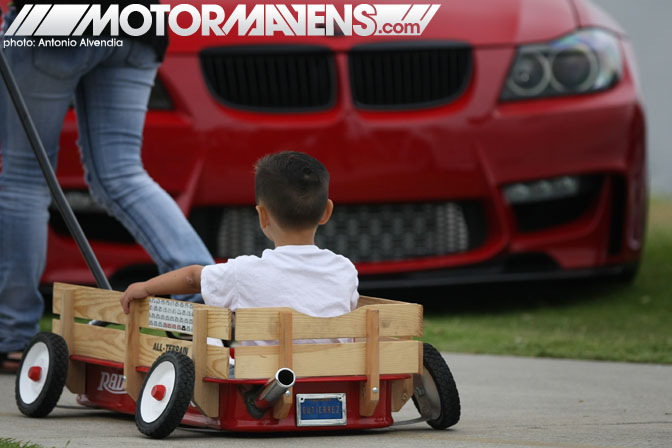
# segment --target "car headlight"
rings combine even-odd
[[[616,36],[604,30],[598,29],[584,29],[546,44],[539,44],[520,46],[501,95],[503,101],[589,93],[604,90],[613,86],[621,79],[623,71],[623,62],[619,43]]]

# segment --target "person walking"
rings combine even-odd
[[[168,38],[149,34],[138,38],[122,37],[122,46],[32,47],[7,46],[3,51],[14,74],[52,165],[56,167],[59,137],[66,113],[73,98],[77,117],[81,155],[87,183],[94,199],[122,223],[151,256],[162,273],[193,264],[214,264],[213,258],[176,203],[144,170],[141,158],[142,135],[149,96],[158,68],[167,48]],[[7,92],[0,88],[0,350],[1,370],[16,371],[22,351],[38,330],[44,304],[38,286],[45,266],[50,197],[47,185]],[[15,1],[3,20],[3,34],[15,19],[24,2]],[[149,4],[159,2],[135,0],[131,3]],[[188,300],[199,300],[201,296],[193,296]]]

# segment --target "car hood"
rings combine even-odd
[[[516,44],[545,41],[566,34],[577,27],[575,15],[571,3],[566,0],[451,0],[439,2],[441,6],[422,37],[452,38],[469,42],[474,45]]]
[[[376,35],[366,37],[358,36],[322,37],[308,37],[284,36],[278,33],[274,36],[264,37],[238,36],[234,32],[226,36],[202,36],[198,33],[187,37],[172,35],[171,52],[191,52],[200,50],[204,47],[258,44],[314,43],[324,45],[327,41],[329,46],[336,50],[349,48],[353,45],[393,40],[451,40],[467,42],[475,46],[504,45],[516,45],[524,43],[546,41],[563,35],[570,32],[577,27],[576,15],[571,0],[434,0],[433,4],[441,5],[436,13],[424,30],[421,36],[408,36]],[[243,0],[235,3],[224,3],[225,13],[229,16],[236,4],[246,4],[249,11],[260,2],[256,0]],[[431,2],[414,2],[399,0],[372,1],[363,3],[377,4],[425,5]],[[342,11],[341,4],[354,4],[349,0],[332,0],[324,3],[336,5],[338,11]],[[181,0],[166,0],[174,6],[184,2]],[[210,1],[196,1],[191,3],[197,6]]]

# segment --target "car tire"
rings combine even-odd
[[[427,394],[432,407],[432,417],[427,422],[433,429],[445,429],[454,425],[460,420],[461,408],[458,390],[450,369],[441,355],[431,344],[423,343],[423,358],[422,391],[418,387],[414,388],[413,402],[422,415],[418,394]]]
[[[52,333],[42,332],[33,337],[25,351],[15,381],[15,398],[18,408],[24,415],[37,418],[46,416],[52,411],[61,396],[67,377],[69,362],[69,354],[67,345],[64,339],[59,335]]]
[[[187,410],[193,394],[195,373],[193,361],[187,356],[181,353],[169,351],[161,355],[153,364],[143,383],[136,406],[136,411],[135,415],[136,425],[140,432],[150,437],[158,439],[168,436],[181,422]]]
[[[616,280],[623,284],[628,284],[633,282],[637,276],[639,271],[640,265],[641,264],[639,260],[622,265],[622,269],[616,276]]]

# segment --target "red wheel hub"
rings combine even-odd
[[[40,380],[42,372],[42,368],[38,366],[34,366],[29,368],[28,372],[28,376],[32,381],[37,382]]]
[[[151,393],[152,397],[158,401],[160,401],[164,398],[166,391],[166,387],[163,385],[156,385],[152,388]]]

